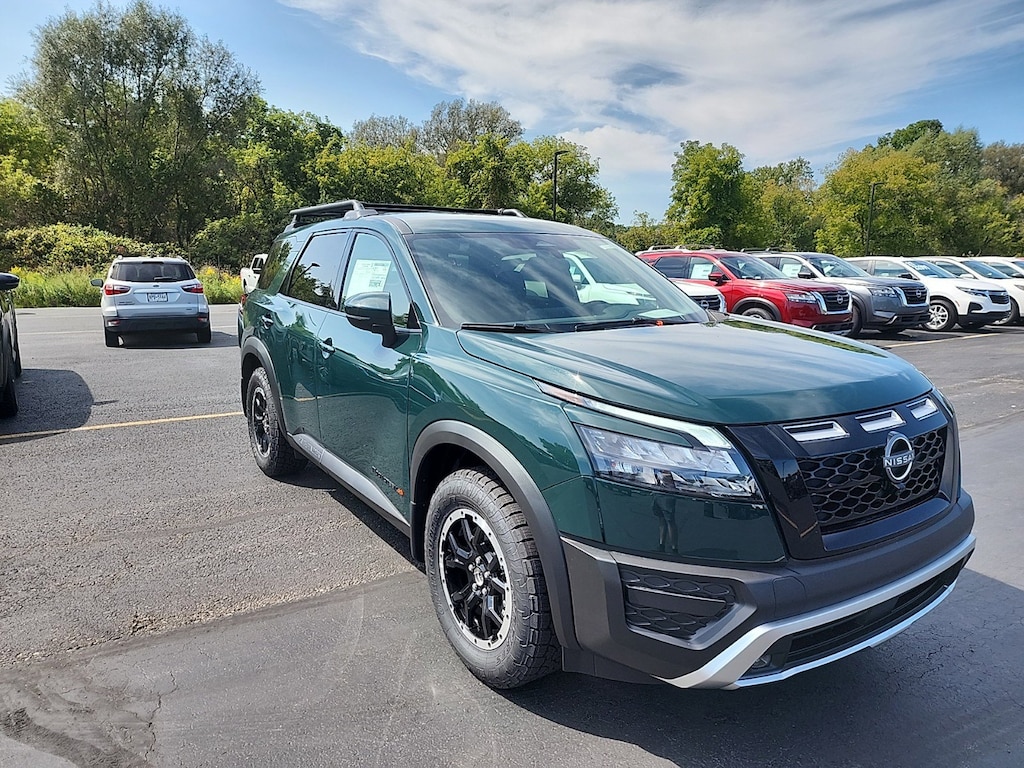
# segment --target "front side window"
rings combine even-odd
[[[795,278],[799,276],[803,264],[798,260],[791,257],[782,257],[779,261],[778,269],[787,277]]]
[[[340,268],[344,256],[345,236],[337,234],[325,234],[312,237],[293,268],[287,287],[282,293],[298,300],[330,309],[338,309],[338,294]]]
[[[869,276],[869,273],[857,266],[852,264],[841,258],[834,256],[813,256],[808,259],[825,277],[862,277]]]
[[[396,327],[409,327],[410,300],[391,250],[385,242],[378,237],[365,232],[357,234],[345,276],[343,294],[343,303],[352,297],[364,293],[386,292],[390,294],[393,317]]]
[[[672,318],[672,322],[706,321],[707,315],[677,288],[630,253],[605,238],[597,236],[510,232],[448,233],[413,235],[407,238],[414,262],[441,325],[458,328],[464,325],[529,325],[531,330],[560,331],[581,330],[610,322],[638,322]]]
[[[740,279],[762,280],[781,279],[787,277],[784,273],[756,257],[740,255],[724,256],[720,259],[724,266],[736,277]]]

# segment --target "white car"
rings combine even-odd
[[[564,255],[570,266],[570,271],[581,301],[604,301],[614,304],[636,304],[643,299],[652,297],[637,284],[614,283],[602,278],[599,265],[593,257],[581,252],[569,252]],[[673,283],[704,309],[725,312],[725,300],[723,294],[715,288],[681,280],[671,279]]]
[[[241,268],[240,273],[243,293],[247,295],[255,289],[264,264],[267,257],[267,253],[261,253],[254,256],[249,266]]]
[[[114,260],[109,269],[106,280],[94,279],[91,284],[102,289],[100,303],[106,347],[118,347],[122,335],[133,333],[167,331],[195,333],[199,343],[210,344],[212,335],[209,317],[209,308],[202,283],[198,279],[189,263],[179,258],[122,257]]]
[[[1016,259],[1008,257],[980,256],[972,259],[981,262],[993,267],[1009,277],[1024,277],[1024,259]]]
[[[958,324],[965,329],[975,329],[1007,318],[1010,313],[1010,300],[1007,291],[994,282],[959,278],[946,270],[924,259],[887,257],[858,257],[848,259],[873,275],[917,279],[925,284],[929,293],[929,318],[923,327],[932,331],[946,331]]]
[[[1013,276],[1008,275],[994,266],[972,258],[956,259],[944,257],[936,257],[929,260],[959,277],[970,279],[979,279],[997,283],[1001,287],[1006,289],[1010,298],[1010,314],[1003,322],[998,320],[996,324],[1018,324],[1021,319],[1020,309],[1024,304],[1024,274]]]

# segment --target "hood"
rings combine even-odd
[[[830,279],[821,281],[806,279],[780,279],[754,280],[746,279],[741,282],[745,284],[753,284],[764,289],[777,289],[792,292],[815,292],[832,288],[839,289],[840,287],[836,282]]]
[[[921,287],[921,283],[916,280],[911,280],[900,278],[895,278],[876,276],[864,276],[846,277],[828,276],[821,281],[833,283],[844,286],[874,287],[883,286],[895,288],[916,286],[914,287]]]
[[[812,419],[884,407],[930,392],[931,383],[911,365],[886,351],[838,337],[745,318],[731,317],[721,321],[549,334],[516,334],[458,331],[459,340],[467,354],[555,386],[640,411],[704,423],[734,425]]]

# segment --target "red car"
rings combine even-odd
[[[840,285],[789,279],[782,272],[755,256],[741,252],[711,249],[690,250],[673,248],[655,248],[647,251],[637,252],[637,256],[666,276],[717,287],[725,295],[727,310],[731,313],[778,321],[812,329],[842,334],[848,333],[852,327],[851,303],[848,290]]]

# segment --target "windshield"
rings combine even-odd
[[[732,272],[733,276],[740,279],[766,280],[787,279],[785,274],[771,265],[756,257],[740,255],[731,255],[727,256],[720,256],[719,260]]]
[[[939,266],[927,261],[919,260],[909,260],[907,263],[913,266],[919,272],[923,275],[928,277],[943,278],[954,278],[957,276]]]
[[[1012,278],[1019,278],[1024,276],[1024,267],[1019,268],[1009,263],[996,262],[992,263],[985,262],[986,265],[995,269],[1005,276]]]
[[[976,276],[968,269],[962,265],[950,262],[944,262],[936,265],[958,277],[965,277],[972,278]]]
[[[864,270],[838,257],[829,255],[830,256],[811,256],[806,258],[826,277],[870,277],[870,274]]]
[[[625,250],[603,237],[512,232],[468,233],[416,234],[407,238],[418,271],[441,324],[448,327],[496,325],[496,330],[527,330],[564,331],[612,323],[705,322],[708,315],[673,284]]]
[[[1007,279],[1007,275],[990,265],[985,263],[974,260],[967,260],[963,263],[978,274],[986,278],[999,279]]]

